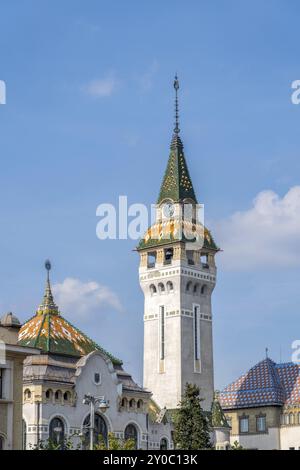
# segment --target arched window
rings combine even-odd
[[[49,435],[50,441],[56,445],[59,445],[60,448],[63,448],[65,433],[65,427],[63,422],[61,418],[56,417],[51,420],[49,427]]]
[[[134,399],[131,399],[129,403],[129,407],[134,409],[136,404],[136,403]]]
[[[192,285],[192,281],[188,281],[187,285],[186,286],[186,292],[190,292],[191,290]]]
[[[101,415],[95,414],[94,438],[94,443],[98,445],[99,441],[104,441],[104,442],[107,447],[108,442],[107,438],[108,436],[108,432],[106,423],[104,419]],[[90,433],[89,429],[90,425],[90,415],[88,415],[85,419],[83,425],[83,431],[84,437],[83,442],[83,446],[84,450],[89,448],[89,443]]]
[[[156,286],[153,284],[151,284],[150,287],[150,291],[151,295],[156,294],[157,292]]]
[[[68,391],[65,392],[63,397],[65,402],[69,402],[71,398],[71,393]]]
[[[127,408],[128,402],[127,398],[125,397],[123,398],[122,399],[121,406],[125,408]]]
[[[201,294],[204,295],[207,293],[207,285],[202,285],[201,290]]]
[[[136,426],[132,424],[128,424],[126,428],[124,434],[125,440],[131,439],[134,440],[135,444],[135,447],[133,448],[137,449],[138,441],[138,434]]]
[[[4,439],[1,435],[0,438],[0,450],[4,450]]]
[[[31,397],[31,393],[30,389],[26,389],[24,392],[24,398],[25,400],[29,400]]]
[[[23,418],[22,423],[22,449],[25,450],[26,450],[26,445],[27,429],[26,422]]]
[[[168,448],[168,442],[166,438],[162,438],[160,442],[160,450],[167,450]]]
[[[55,393],[55,400],[57,401],[61,401],[62,396],[62,392],[59,390],[58,389]]]
[[[53,391],[51,389],[47,389],[49,390],[46,390],[45,395],[47,400],[50,400],[48,401],[52,400],[53,396]]]
[[[163,283],[159,283],[158,286],[159,291],[160,293],[165,292],[165,287]]]
[[[199,284],[195,284],[193,288],[193,293],[196,294],[199,292]]]
[[[140,411],[143,407],[143,401],[142,400],[138,400],[137,405],[137,407]]]
[[[168,281],[167,284],[167,291],[169,292],[173,292],[174,289],[173,284],[171,281]]]

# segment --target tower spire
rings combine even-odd
[[[49,313],[54,314],[58,314],[58,308],[55,303],[54,301],[52,292],[51,288],[50,277],[51,263],[48,259],[45,262],[45,267],[47,271],[47,274],[45,291],[42,303],[39,307],[37,311],[37,315],[41,315]]]
[[[177,74],[176,72],[173,85],[175,90],[175,123],[174,132],[177,136],[178,135],[180,131],[179,124],[179,114],[178,97],[179,83]]]

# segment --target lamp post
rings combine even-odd
[[[109,407],[108,403],[106,401],[103,396],[99,397],[95,397],[90,394],[86,394],[85,396],[84,394],[83,404],[89,405],[90,407],[90,424],[89,428],[90,432],[90,442],[89,446],[90,450],[93,450],[94,446],[94,440],[95,420],[95,409],[98,404],[98,409],[103,413],[105,413]]]

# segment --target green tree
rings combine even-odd
[[[233,445],[230,448],[230,450],[244,450],[244,448],[240,445],[238,441],[234,441]]]
[[[195,385],[186,383],[184,395],[181,402],[180,402],[178,410],[175,411],[174,422],[174,439],[176,448],[185,450],[210,449],[211,447],[209,432],[209,425],[208,420],[201,406],[202,399],[200,397],[200,389]]]
[[[134,450],[135,448],[135,440],[133,439],[122,439],[115,437],[114,433],[109,432],[111,433],[108,433],[108,447],[106,444],[104,439],[102,435],[100,433],[98,445],[97,443],[95,446],[95,450],[108,450],[106,449],[113,450]]]

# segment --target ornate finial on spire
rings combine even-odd
[[[266,360],[268,357],[268,347],[266,347],[265,350],[266,356]]]
[[[58,314],[58,308],[54,302],[53,296],[52,294],[50,281],[50,277],[49,273],[51,269],[51,262],[47,259],[45,262],[45,267],[47,271],[47,275],[45,292],[42,304],[41,304],[38,309],[36,314],[41,315],[49,313],[54,314]]]
[[[178,95],[179,83],[178,78],[176,73],[174,81],[175,97],[175,125],[174,132],[175,134],[179,134],[180,131],[179,126],[179,120],[178,101]]]
[[[51,263],[49,259],[48,258],[45,262],[45,267],[47,271],[47,279],[49,282],[49,273],[51,269]]]

